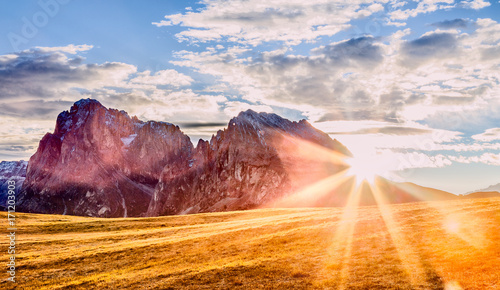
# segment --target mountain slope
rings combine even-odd
[[[275,114],[259,113],[249,110],[230,120],[226,129],[218,131],[209,142],[200,140],[195,148],[188,137],[177,126],[168,123],[151,121],[143,122],[125,112],[106,108],[97,101],[88,99],[76,102],[69,110],[59,114],[54,132],[46,134],[41,141],[37,151],[30,159],[24,184],[17,198],[19,211],[30,212],[105,217],[151,216],[248,209],[262,207],[292,207],[345,206],[356,186],[352,178],[347,177],[338,181],[330,182],[347,169],[345,158],[353,155],[342,144],[312,126],[306,121],[292,122]],[[398,203],[425,200],[454,199],[451,194],[410,184],[397,184],[380,179],[376,185],[384,192],[387,203]],[[365,184],[361,190],[360,205],[376,205],[372,190]]]
[[[474,192],[461,196],[463,198],[485,198],[496,197],[500,197],[500,192],[494,191],[488,191],[484,192],[482,191],[476,191],[478,192]]]
[[[294,192],[297,188],[287,167],[290,161],[297,158],[298,146],[297,142],[307,143],[345,156],[351,154],[344,146],[324,133],[312,127],[307,121],[293,122],[282,118],[275,114],[259,113],[249,110],[231,119],[227,129],[219,131],[209,142],[200,140],[196,148],[193,159],[189,165],[179,169],[180,174],[173,175],[170,167],[166,167],[156,189],[147,214],[150,216],[245,209],[257,207]],[[314,170],[302,179],[307,179],[306,184],[316,181],[322,176],[314,176]],[[329,172],[337,172],[342,168],[333,165]],[[298,166],[308,166],[307,162]]]
[[[145,123],[134,117],[130,118],[126,112],[106,108],[95,100],[87,99],[76,102],[69,111],[62,112],[58,117],[54,133],[47,133],[40,142],[38,150],[30,159],[26,180],[18,198],[18,206],[21,211],[43,213],[51,213],[105,217],[141,216],[146,211],[160,174],[167,163],[174,164],[185,155],[189,155],[193,149],[188,137],[182,133],[178,127],[171,124],[152,121]]]
[[[469,198],[473,198],[492,197],[496,197],[500,196],[500,183],[498,184],[492,185],[486,188],[474,191],[469,192],[463,195],[463,197]]]

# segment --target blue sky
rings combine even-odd
[[[457,193],[483,188],[500,182],[500,91],[499,87],[500,53],[500,3],[496,1],[470,0],[382,1],[363,0],[351,1],[256,1],[81,1],[75,0],[1,1],[0,5],[0,153],[1,160],[27,159],[35,152],[38,141],[45,132],[52,131],[57,114],[80,98],[96,98],[106,106],[122,109],[144,120],[150,119],[178,123],[193,139],[208,138],[241,110],[251,109],[276,113],[293,120],[305,119],[347,145],[358,157],[379,165],[380,174],[396,180],[407,180]]]

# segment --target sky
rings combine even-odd
[[[459,194],[500,183],[500,2],[479,0],[410,1],[366,0],[335,1],[321,0],[231,0],[174,1],[170,0],[132,1],[60,0],[18,1],[0,0],[0,160],[27,160],[36,150],[39,141],[45,133],[53,131],[57,115],[82,98],[95,98],[106,106],[123,110],[144,120],[166,121],[176,124],[196,142],[198,138],[207,139],[241,111],[251,109],[261,112],[272,112],[294,121],[304,119],[346,145],[356,157],[365,160],[383,176],[398,181],[409,181]]]

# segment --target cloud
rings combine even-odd
[[[74,103],[67,101],[54,101],[32,100],[25,100],[27,101],[3,103],[0,103],[0,114],[5,116],[18,117],[26,119],[42,119],[48,117],[53,117],[53,119],[62,111],[70,107]]]
[[[468,104],[474,101],[475,100],[475,96],[468,96],[466,97],[462,96],[458,97],[452,96],[434,96],[433,101],[434,104],[439,105],[459,105]]]
[[[420,62],[426,59],[440,57],[452,56],[456,49],[458,44],[457,39],[455,34],[449,33],[431,33],[414,40],[406,42],[402,47],[403,56],[407,58],[407,62]]]
[[[176,125],[178,125],[182,128],[198,128],[217,127],[223,127],[227,125],[227,123],[223,122],[214,122],[210,123],[202,122],[193,122],[189,123],[180,123]]]
[[[173,64],[193,69],[199,73],[215,77],[215,83],[212,87],[222,93],[240,96],[244,101],[300,111],[312,121],[347,120],[374,120],[401,123],[419,120],[430,121],[439,117],[443,128],[457,129],[453,123],[442,120],[441,116],[471,110],[479,112],[493,106],[492,98],[499,93],[496,79],[491,77],[497,74],[499,62],[495,59],[491,62],[484,59],[489,49],[495,49],[495,43],[500,40],[500,26],[492,19],[476,19],[471,34],[451,30],[443,31],[439,29],[403,40],[412,33],[408,28],[382,38],[368,35],[337,41],[311,49],[296,51],[286,47],[270,50],[253,49],[247,46],[225,46],[221,48],[210,47],[206,50],[197,52],[183,51],[177,53]]]
[[[240,112],[245,111],[250,109],[255,111],[257,112],[261,112],[272,113],[273,109],[269,106],[263,105],[256,105],[243,102],[236,101],[232,101],[234,102],[227,103],[225,108],[224,111],[227,116],[235,116]]]
[[[437,10],[450,9],[454,7],[453,2],[454,4],[454,0],[438,0],[436,1],[430,0],[424,1],[419,2],[416,8],[403,10],[399,9],[392,11],[389,15],[392,20],[405,20],[411,17],[415,17],[420,14],[424,14],[437,11]],[[403,5],[394,5],[391,7],[396,8],[400,6],[405,6]],[[442,3],[449,4],[451,5],[442,5]]]
[[[401,135],[405,136],[410,135],[419,135],[431,133],[431,130],[426,129],[414,128],[398,126],[389,126],[385,127],[375,128],[362,129],[354,131],[348,132],[328,132],[328,134],[338,135],[339,134],[378,134],[397,135]]]
[[[456,28],[459,29],[463,29],[467,28],[475,22],[473,22],[468,19],[458,18],[456,19],[450,20],[446,20],[438,22],[433,23],[430,25],[437,27],[437,28],[450,29]]]
[[[492,5],[488,2],[483,0],[472,0],[468,1],[464,1],[460,2],[461,6],[465,8],[478,10],[489,6]]]
[[[473,163],[482,163],[488,165],[500,166],[500,154],[490,153],[484,153],[484,154],[477,156],[461,156],[463,155],[455,156],[449,156],[449,159],[456,162],[468,164]]]
[[[100,64],[92,63],[86,64],[80,54],[93,47],[89,45],[76,46],[71,45],[63,47],[39,47],[15,53],[0,56],[0,124],[13,129],[0,132],[4,142],[0,143],[0,154],[9,159],[26,159],[32,153],[44,133],[52,131],[56,117],[61,111],[66,110],[78,99],[90,97],[98,100],[107,107],[123,109],[144,120],[152,120],[177,122],[218,121],[229,119],[223,111],[223,104],[228,101],[224,96],[214,93],[199,93],[187,88],[195,81],[190,77],[171,69],[162,70],[154,73],[147,71],[139,72],[134,65],[116,62],[108,62]]]
[[[488,142],[496,140],[500,140],[500,128],[491,128],[489,129],[488,129],[484,132],[480,134],[473,135],[472,138],[479,141]]]
[[[134,84],[153,85],[170,85],[176,87],[187,86],[194,82],[192,78],[176,71],[177,70],[167,69],[169,70],[164,70],[156,72],[152,76],[150,71],[145,71],[137,74],[139,75],[129,81]]]
[[[386,1],[375,1],[361,0],[349,2],[341,1],[325,1],[319,0],[303,1],[295,0],[287,1],[245,0],[230,1],[217,0],[213,1],[201,1],[206,6],[196,11],[189,10],[182,14],[165,15],[165,20],[151,23],[159,27],[166,26],[179,26],[188,28],[176,35],[179,40],[196,42],[217,41],[223,41],[236,42],[255,45],[271,41],[281,41],[291,45],[296,45],[304,41],[311,41],[323,36],[331,36],[350,27],[349,22],[353,19],[369,16],[385,9],[381,4]]]
[[[172,64],[193,68],[200,73],[214,76],[227,88],[238,91],[246,101],[253,103],[264,103],[271,106],[277,106],[302,111],[312,119],[316,120],[325,114],[324,111],[336,112],[340,119],[351,118],[361,119],[384,118],[383,108],[378,112],[373,112],[374,97],[368,93],[360,86],[349,85],[349,79],[354,79],[358,76],[343,76],[346,70],[351,70],[361,72],[370,72],[384,61],[384,45],[371,36],[363,36],[321,46],[312,50],[310,56],[306,56],[290,54],[287,49],[281,49],[258,54],[253,57],[247,57],[248,50],[238,47],[233,47],[223,51],[208,50],[203,52],[192,52],[184,51],[177,53],[179,59]]]
[[[0,101],[14,100],[17,102],[24,100],[46,98],[50,99],[65,98],[73,94],[72,88],[82,88],[90,90],[106,86],[122,86],[124,81],[132,74],[136,72],[136,67],[131,65],[120,63],[88,64],[81,64],[82,59],[79,57],[70,58],[59,49],[44,53],[39,50],[31,50],[18,53],[13,57],[4,58],[0,65]]]
[[[372,67],[383,60],[383,52],[381,46],[374,44],[376,43],[376,39],[370,36],[363,36],[365,37],[353,38],[348,40],[314,49],[312,53],[324,56],[320,61],[324,59],[331,61],[330,65],[339,66],[361,66]]]
[[[427,154],[416,152],[409,153],[395,153],[396,158],[400,161],[396,169],[397,170],[401,170],[419,168],[440,168],[452,165],[452,161],[448,157],[441,154],[435,155],[437,156],[432,156]]]
[[[26,50],[22,52],[26,54],[39,53],[44,53],[59,52],[71,54],[77,54],[78,52],[82,52],[90,50],[93,48],[93,45],[75,45],[71,44],[66,46],[60,47],[35,47],[29,50]]]

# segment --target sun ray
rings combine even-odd
[[[312,184],[293,194],[287,196],[273,203],[273,207],[309,207],[318,206],[317,202],[327,195],[333,190],[343,184],[347,182],[350,178],[345,176],[345,170],[336,174],[330,176]]]
[[[442,220],[441,223],[442,228],[450,235],[454,235],[471,246],[478,249],[484,248],[488,245],[487,240],[485,237],[484,228],[482,225],[482,221],[468,214],[461,212],[457,212],[454,205],[447,202],[427,202],[427,205],[437,210]],[[409,185],[401,184],[396,184],[397,187],[424,201],[430,199],[423,192],[416,190]]]
[[[359,154],[351,158],[347,158],[345,161],[349,167],[348,170],[348,174],[354,176],[359,187],[364,181],[373,184],[378,176],[383,176],[388,175],[389,171],[390,164],[387,163],[384,156],[375,154],[376,153],[370,154],[367,153],[363,154]]]
[[[397,253],[405,271],[409,277],[411,283],[414,288],[425,284],[425,273],[419,257],[412,248],[399,228],[399,226],[393,217],[392,211],[387,202],[386,198],[377,185],[369,184],[371,190],[376,201],[377,205],[397,252]]]
[[[329,255],[333,259],[327,262],[330,264],[327,268],[331,268],[331,265],[340,265],[339,280],[339,285],[338,289],[346,289],[346,283],[349,277],[351,256],[352,252],[352,246],[355,226],[357,222],[358,212],[358,207],[361,194],[361,188],[352,183],[348,195],[347,203],[344,208],[340,219],[337,226],[331,247],[328,250]]]

